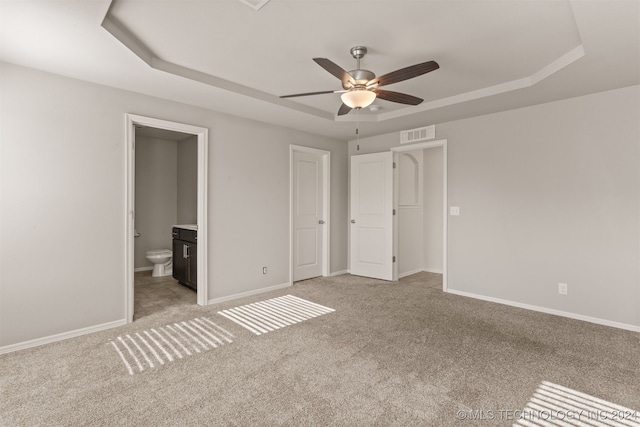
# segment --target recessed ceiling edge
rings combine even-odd
[[[237,0],[240,2],[248,6],[257,11],[270,1],[271,0]]]

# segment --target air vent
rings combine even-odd
[[[435,124],[430,126],[402,131],[400,133],[400,144],[412,143],[431,139],[435,138]]]
[[[237,0],[244,4],[249,6],[255,10],[258,10],[270,1],[268,0]]]

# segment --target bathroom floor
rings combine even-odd
[[[169,308],[181,305],[193,305],[197,303],[197,294],[192,290],[180,284],[170,276],[153,278],[150,271],[143,271],[134,273],[134,320],[136,320],[153,313],[163,311]]]

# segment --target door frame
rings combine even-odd
[[[443,256],[443,291],[447,293],[448,285],[448,251],[447,247],[448,239],[448,207],[447,154],[447,139],[441,139],[441,140],[412,144],[405,146],[392,147],[391,150],[394,154],[394,160],[397,164],[398,153],[402,152],[440,147],[443,149],[443,204],[442,208],[443,220],[443,234],[442,238]],[[398,254],[398,232],[397,215],[394,218],[394,253]],[[397,187],[398,181],[394,175],[394,208],[398,211]],[[397,262],[394,267],[394,280],[398,280]],[[393,172],[397,175],[397,167]]]
[[[302,146],[291,144],[290,147],[290,225],[290,250],[289,283],[293,284],[293,276],[294,264],[293,260],[294,254],[294,207],[293,203],[295,183],[294,168],[294,151],[302,152],[314,154],[321,156],[322,160],[323,178],[322,182],[323,190],[323,215],[325,223],[323,228],[322,237],[322,243],[323,247],[322,254],[322,276],[326,277],[330,275],[330,229],[331,225],[330,208],[330,160],[331,152],[329,151]]]
[[[132,114],[126,113],[125,118],[125,214],[125,299],[125,319],[127,323],[133,322],[134,306],[134,236],[135,182],[135,152],[134,148],[135,134],[135,126],[139,125],[191,134],[197,136],[197,213],[198,235],[197,272],[198,281],[197,286],[197,304],[203,306],[208,304],[207,250],[208,246],[207,208],[208,164],[208,129],[201,127]]]

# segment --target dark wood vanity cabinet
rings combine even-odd
[[[173,236],[173,277],[182,284],[196,291],[197,291],[197,231],[193,230],[174,227],[172,232]]]

